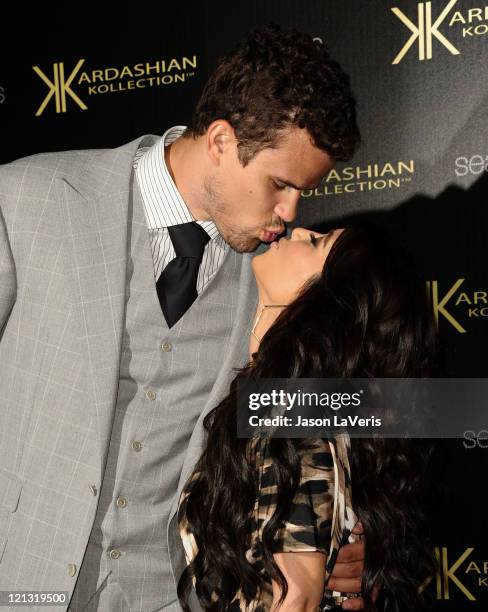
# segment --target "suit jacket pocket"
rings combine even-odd
[[[18,505],[22,488],[22,482],[13,474],[4,469],[0,469],[0,561],[1,563],[7,541],[6,534],[10,524],[11,514],[17,510]]]

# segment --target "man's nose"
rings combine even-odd
[[[291,190],[291,193],[286,195],[280,203],[275,206],[274,212],[286,223],[292,222],[297,217],[297,211],[298,203],[302,192],[295,190]]]

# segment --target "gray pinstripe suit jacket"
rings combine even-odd
[[[98,499],[91,486],[103,478],[116,397],[126,294],[127,220],[130,175],[136,147],[151,145],[155,138],[148,135],[115,150],[78,151],[34,156],[0,167],[0,590],[73,590],[94,518]],[[204,438],[201,420],[227,391],[234,367],[246,362],[248,333],[257,297],[250,267],[251,255],[242,255],[236,323],[215,384],[191,438],[170,516],[176,511],[179,493],[201,452]],[[171,520],[168,534],[174,572],[177,577],[185,563]]]

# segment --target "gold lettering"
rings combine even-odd
[[[447,548],[442,548],[442,565],[443,577],[444,599],[449,600],[449,580],[451,580],[465,595],[470,601],[476,601],[475,597],[468,590],[455,574],[456,571],[467,558],[473,552],[474,548],[467,548],[465,551],[451,567],[448,566]]]
[[[185,69],[189,66],[196,69],[197,67],[197,59],[196,55],[193,55],[192,59],[191,59],[187,57],[183,57],[183,69]]]
[[[468,22],[471,23],[475,18],[479,21],[483,21],[482,14],[482,10],[483,9],[479,8],[468,9]]]
[[[452,8],[456,4],[457,0],[450,0],[433,24],[432,19],[431,2],[420,2],[418,5],[418,26],[413,22],[397,7],[391,8],[392,11],[412,33],[410,37],[394,59],[392,64],[398,64],[403,58],[413,44],[418,38],[418,46],[419,60],[432,59],[432,36],[436,37],[454,56],[460,53],[446,38],[438,29]]]
[[[119,78],[119,70],[115,68],[111,67],[105,69],[104,79],[100,79],[103,80],[108,81],[113,80]],[[99,71],[100,73],[103,71]]]
[[[438,281],[427,281],[431,292],[432,305],[433,307],[435,322],[438,328],[439,322],[439,314],[442,314],[453,326],[459,333],[466,333],[466,331],[454,317],[448,311],[445,307],[456,291],[461,286],[465,279],[461,278],[456,281],[444,296],[441,301],[439,301],[438,288]]]
[[[384,176],[384,174],[388,173],[396,175],[396,172],[394,168],[391,163],[386,163],[383,168],[380,174],[380,176]]]
[[[448,25],[451,26],[455,23],[459,22],[463,24],[467,23],[466,22],[466,21],[462,15],[461,11],[456,11],[453,15]]]
[[[168,72],[175,68],[176,68],[181,71],[181,67],[179,63],[176,58],[173,58],[170,62],[168,67],[167,70]]]
[[[468,315],[470,318],[474,317],[476,318],[480,316],[484,317],[488,316],[488,306],[486,306],[482,308],[475,307],[477,308],[470,308],[468,311]]]
[[[132,77],[134,76],[129,66],[124,66],[119,76],[119,78],[122,78],[127,76]]]
[[[435,574],[427,577],[424,582],[420,585],[419,589],[419,593],[425,590],[425,589],[432,581],[435,575],[436,581],[436,595],[438,600],[442,599],[442,589],[441,574],[439,569]],[[436,565],[440,569],[440,550],[437,546],[434,550],[435,551]]]
[[[71,84],[86,59],[80,59],[67,79],[65,79],[64,66],[63,62],[53,64],[53,80],[50,80],[38,66],[33,66],[33,69],[49,88],[48,93],[35,114],[35,116],[40,116],[44,111],[46,107],[54,94],[55,100],[56,113],[66,113],[66,95],[70,96],[75,103],[84,111],[88,108],[71,88]]]
[[[103,70],[95,70],[93,71],[92,72],[92,81],[95,83],[97,81],[103,82],[104,80]]]
[[[482,573],[480,569],[475,561],[471,561],[468,566],[465,573],[470,573],[468,572],[474,571],[480,574]]]
[[[474,294],[474,303],[476,304],[480,302],[484,303],[488,303],[488,292],[484,291],[475,291]]]
[[[151,65],[150,63],[146,63],[146,74],[148,74],[153,70],[157,71],[155,72],[157,73],[161,72],[160,71],[159,63],[158,63]]]
[[[325,180],[325,182],[330,182],[328,181],[335,180],[339,181],[341,180],[340,176],[337,171],[338,170],[332,169],[331,169],[328,174]]]
[[[403,169],[412,174],[415,172],[414,171],[414,160],[409,160],[409,162],[408,163],[401,161],[398,162],[398,174],[402,174]]]
[[[80,84],[84,82],[91,83],[90,77],[89,76],[87,72],[83,72],[80,77],[78,81],[78,84]]]
[[[361,169],[360,167],[356,167],[356,176],[359,180],[361,178],[361,174],[367,174],[365,175],[369,178],[371,178],[372,174],[371,171],[371,167],[369,164],[366,169],[362,170]]]
[[[145,74],[143,64],[139,63],[134,66],[134,76],[141,76]]]
[[[461,292],[455,303],[456,306],[460,304],[462,302],[464,302],[468,304],[471,304],[471,301],[468,296],[465,292]]]

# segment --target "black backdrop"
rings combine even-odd
[[[417,257],[432,299],[445,349],[448,375],[460,377],[487,376],[488,304],[488,277],[486,270],[488,155],[488,8],[478,0],[434,0],[425,3],[412,0],[249,0],[161,3],[139,3],[122,0],[115,7],[88,1],[70,6],[56,1],[1,11],[0,104],[1,147],[0,162],[43,151],[118,146],[144,133],[161,134],[168,126],[185,123],[201,89],[217,58],[251,27],[272,22],[306,31],[323,40],[349,73],[357,96],[363,146],[352,162],[340,164],[315,192],[304,192],[298,223],[343,220],[349,216],[378,214],[393,220],[400,237]],[[483,525],[488,432],[476,438],[446,441],[442,483],[446,489],[434,530],[441,569],[428,585],[440,611],[485,610],[488,599],[488,541]]]

